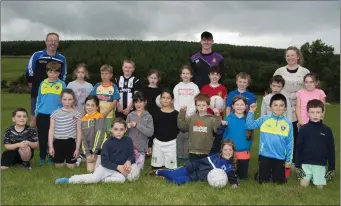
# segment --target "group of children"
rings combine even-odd
[[[296,110],[300,128],[297,143],[294,148],[291,105],[289,100],[281,90],[286,83],[280,75],[275,75],[270,82],[271,93],[263,98],[260,118],[255,121],[254,116],[256,109],[256,96],[247,90],[252,78],[246,73],[239,73],[236,77],[237,89],[228,93],[226,87],[219,83],[222,71],[216,66],[212,67],[209,73],[210,83],[200,88],[192,82],[193,72],[189,66],[182,66],[180,73],[181,82],[174,87],[173,92],[161,89],[157,86],[161,79],[160,74],[157,70],[150,71],[147,76],[149,85],[141,88],[139,79],[132,74],[135,69],[134,61],[124,60],[122,68],[123,74],[113,81],[113,68],[109,65],[103,65],[100,69],[102,81],[94,86],[87,82],[88,72],[86,64],[78,64],[74,72],[76,79],[67,85],[59,79],[60,65],[53,62],[48,63],[46,69],[48,77],[40,85],[36,104],[37,130],[26,125],[27,111],[21,108],[14,111],[12,119],[15,124],[6,130],[4,141],[6,150],[2,155],[1,170],[21,161],[26,169],[31,169],[30,163],[39,138],[40,164],[44,166],[48,152],[49,161],[60,167],[74,168],[83,159],[86,163],[88,174],[56,179],[56,183],[124,182],[126,178],[131,181],[138,179],[139,173],[144,167],[146,155],[151,157],[152,170],[148,174],[165,177],[168,181],[180,184],[200,180],[206,180],[208,172],[214,168],[221,168],[227,173],[229,181],[233,188],[239,187],[238,179],[248,178],[251,146],[255,138],[254,130],[260,128],[257,182],[262,183],[271,181],[284,184],[287,178],[285,170],[291,166],[294,149],[296,158],[295,167],[302,186],[308,185],[311,179],[319,188],[326,184],[326,179],[331,179],[335,169],[335,158],[334,139],[331,130],[321,122],[325,113],[325,95],[322,90],[317,89],[318,77],[311,72],[304,77],[305,89],[298,91]],[[226,109],[210,108],[210,97],[218,95],[226,101]],[[183,167],[178,168],[178,162],[181,158],[187,160]]]

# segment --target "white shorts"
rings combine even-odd
[[[162,142],[154,138],[153,142],[152,157],[151,165],[154,167],[160,167],[164,166],[169,169],[173,169],[177,168],[177,156],[176,149],[177,145],[176,143],[176,139],[166,142]]]

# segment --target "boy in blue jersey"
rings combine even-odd
[[[50,116],[53,111],[57,109],[61,108],[60,95],[62,91],[66,86],[64,82],[57,77],[60,75],[61,69],[61,65],[57,62],[49,62],[46,66],[46,70],[48,78],[42,81],[38,89],[38,94],[37,98],[35,114],[37,115],[37,127],[39,143],[40,157],[40,166],[44,164],[46,159],[47,151],[48,136],[50,125]],[[52,159],[53,158],[49,157],[49,163],[52,163]]]
[[[252,130],[260,128],[259,154],[258,169],[258,175],[257,179],[259,183],[269,182],[271,177],[274,183],[286,183],[285,168],[290,168],[292,159],[293,149],[293,130],[292,123],[286,119],[283,115],[286,110],[287,103],[284,94],[274,94],[270,101],[270,106],[272,111],[272,115],[263,116],[256,120],[254,120],[254,113],[256,110],[256,103],[250,105],[250,110],[248,113],[246,123],[246,128]]]
[[[226,100],[226,116],[228,116],[231,110],[232,106],[232,101],[235,96],[240,95],[246,98],[249,110],[250,105],[254,103],[256,103],[256,99],[255,95],[247,90],[247,88],[251,82],[251,78],[250,75],[244,72],[240,72],[236,77],[236,81],[237,89],[230,92],[229,93]]]

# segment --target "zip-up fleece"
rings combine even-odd
[[[258,120],[254,120],[254,112],[248,112],[246,124],[247,129],[252,130],[260,128],[259,154],[265,157],[273,158],[281,160],[285,160],[286,163],[290,164],[292,160],[293,148],[293,132],[292,123],[287,120],[284,116],[277,116],[273,114],[265,116],[261,116]]]
[[[96,112],[92,114],[87,114],[81,119],[82,137],[82,148],[85,155],[94,154],[98,154],[99,151],[102,147],[107,138],[105,120],[100,112]]]
[[[247,130],[246,129],[246,116],[241,117],[237,117],[234,113],[230,113],[225,119],[228,123],[228,124],[223,135],[223,139],[232,139],[234,143],[236,148],[236,152],[239,152],[250,151],[251,145],[252,145],[252,141],[247,139],[246,134]]]
[[[191,116],[186,120],[185,117],[186,111],[181,109],[178,116],[177,125],[178,123],[178,128],[184,131],[189,131],[189,153],[198,154],[209,154],[213,144],[214,138],[214,132],[217,132],[218,127],[221,125],[221,120],[219,116],[215,116],[210,114],[205,115],[200,117],[198,113]]]
[[[131,121],[137,122],[136,127],[128,129],[128,133],[129,137],[133,140],[134,145],[139,152],[147,152],[148,146],[148,138],[152,136],[154,132],[154,128],[153,119],[149,112],[148,111],[144,111],[141,116],[138,116],[136,111],[132,111],[132,112],[128,114],[126,121],[128,123]]]

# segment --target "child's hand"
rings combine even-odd
[[[126,172],[129,174],[131,169],[131,162],[130,161],[126,161],[124,165],[123,166]]]
[[[187,110],[187,106],[183,106],[179,109],[182,110]]]
[[[133,121],[131,121],[130,124],[131,127],[136,127],[137,123]]]
[[[303,126],[303,122],[299,121],[298,120],[297,127],[298,128],[299,128]]]
[[[234,188],[238,188],[240,187],[236,184],[234,184],[230,187]]]
[[[220,116],[220,112],[219,109],[215,108],[212,110],[216,116]]]
[[[123,107],[118,103],[120,102],[117,102],[116,107],[117,111],[119,112],[123,112]]]
[[[257,107],[256,103],[254,103],[250,105],[250,110],[251,112],[255,112],[257,108]]]
[[[291,168],[291,163],[289,163],[285,162],[284,166],[286,167],[284,168]]]
[[[51,147],[49,149],[49,153],[53,158],[55,153],[54,150],[54,149],[55,148]]]
[[[150,155],[152,155],[152,148],[150,147],[149,146],[147,154]]]
[[[228,125],[228,121],[226,121],[222,120],[221,123],[222,125],[227,126]]]
[[[73,158],[74,156],[74,160],[78,158],[79,156],[79,150],[77,149],[74,151]]]
[[[127,108],[123,110],[123,113],[124,115],[128,115],[130,113],[130,109]]]
[[[124,165],[119,165],[118,164],[117,169],[122,175],[126,176],[130,173],[126,173],[128,172],[124,169]]]

